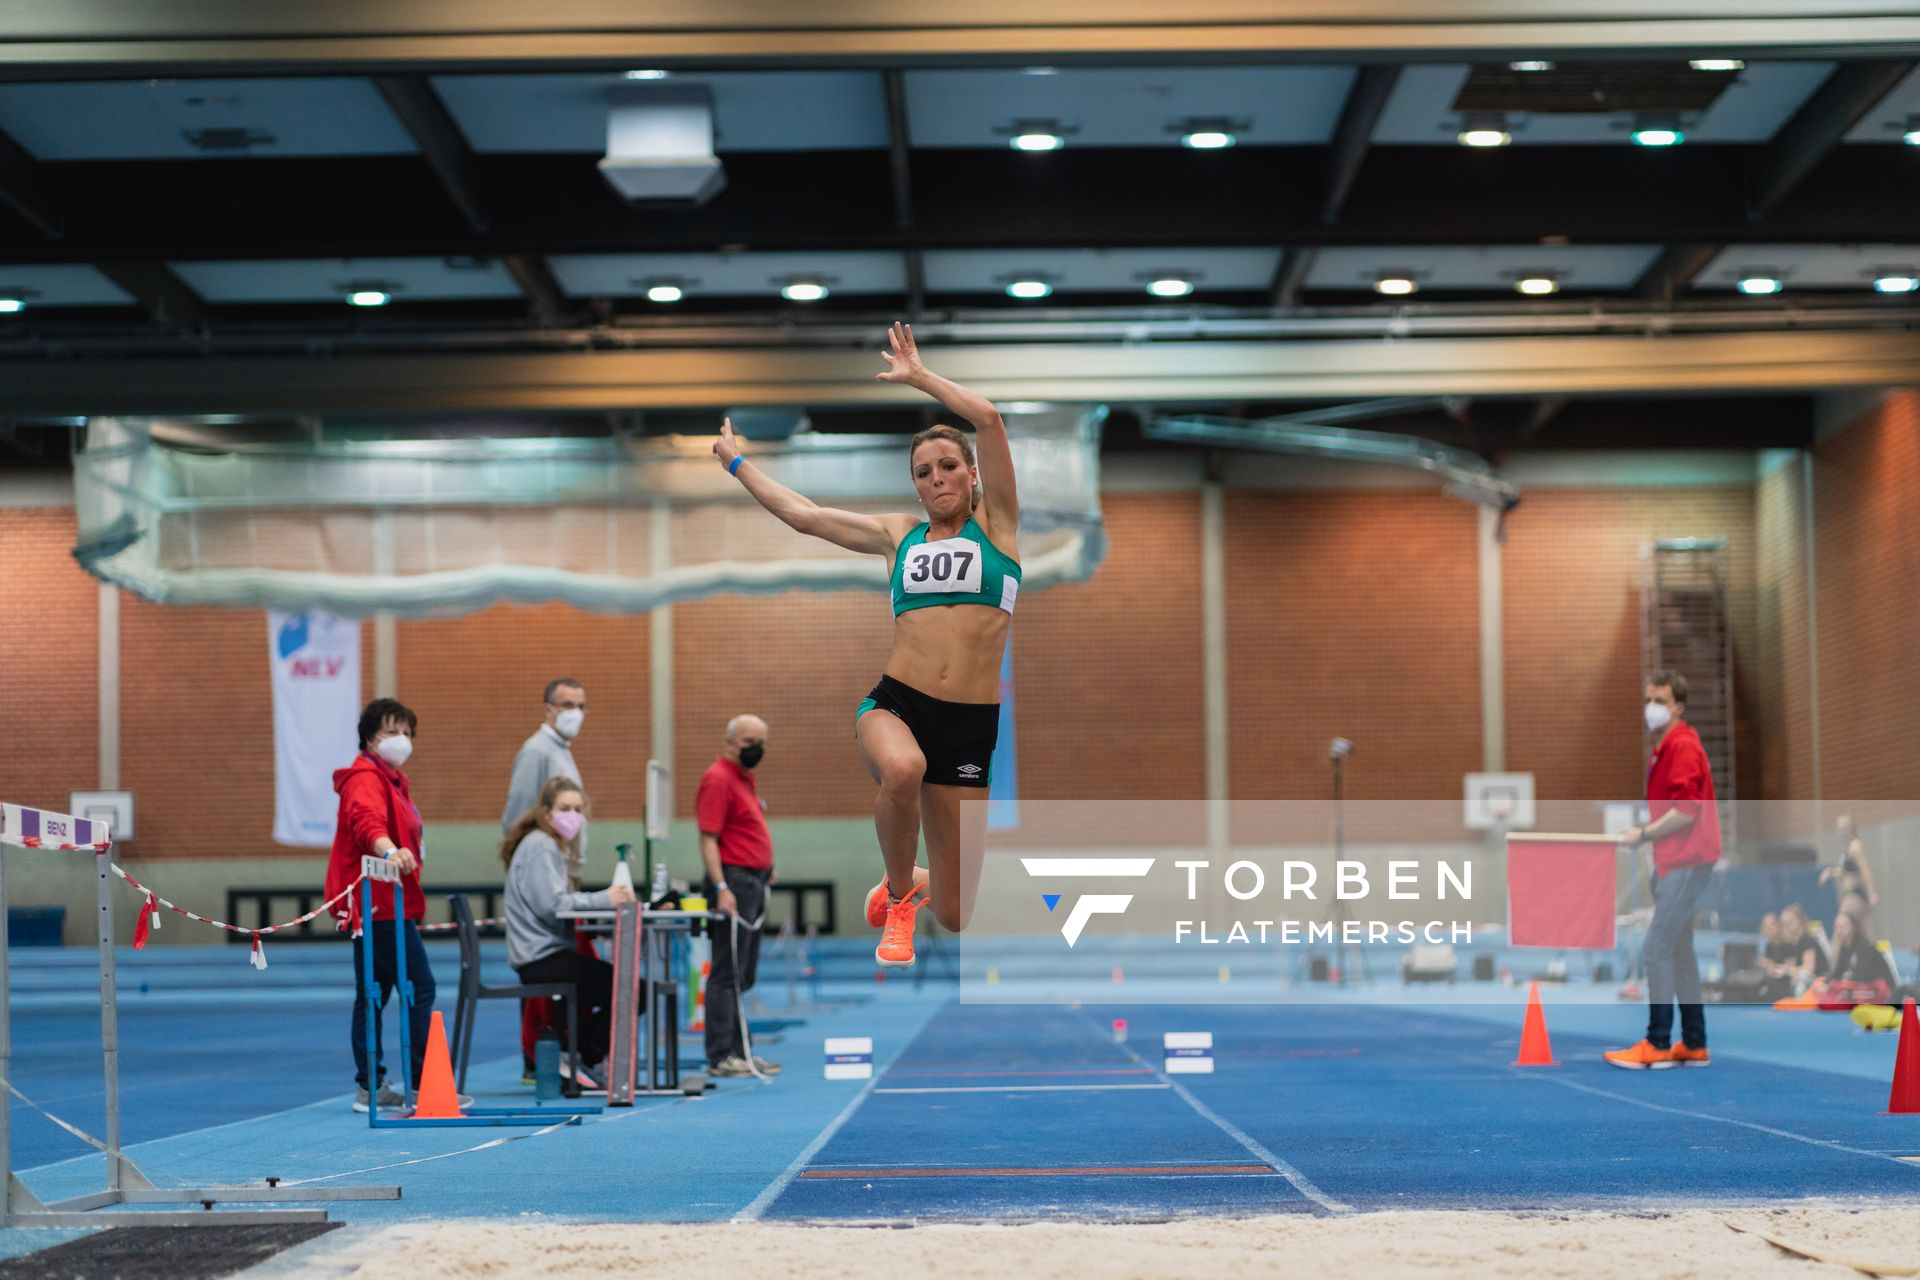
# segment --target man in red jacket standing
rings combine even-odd
[[[1655,869],[1654,912],[1645,937],[1643,952],[1651,1011],[1646,1038],[1629,1049],[1606,1052],[1605,1060],[1625,1069],[1659,1069],[1676,1066],[1703,1067],[1709,1065],[1701,985],[1694,945],[1694,912],[1722,850],[1711,765],[1696,731],[1684,719],[1688,688],[1682,674],[1669,670],[1652,675],[1646,689],[1645,718],[1656,744],[1647,779],[1648,824],[1621,832],[1620,842],[1630,847],[1652,842]],[[1672,1044],[1673,1005],[1678,999],[1683,1042]]]
[[[404,919],[395,921],[391,886],[377,883],[373,893],[373,921],[362,921],[359,890],[332,908],[338,926],[357,940],[363,928],[372,927],[374,973],[383,1010],[397,980],[395,928],[402,929],[400,944],[406,948],[406,971],[413,993],[409,1025],[411,1078],[417,1088],[426,1048],[436,987],[417,927],[425,911],[420,875],[423,822],[402,767],[410,757],[417,724],[416,714],[395,699],[381,697],[368,704],[359,720],[360,752],[351,765],[334,773],[334,786],[340,801],[324,892],[329,900],[347,888],[360,874],[363,855],[394,860],[400,866]],[[367,1000],[363,947],[353,945],[355,992],[350,1039],[356,1070],[356,1111],[403,1105],[404,1093],[386,1082],[379,1018],[375,1019],[374,1067],[370,1073],[366,1046]]]

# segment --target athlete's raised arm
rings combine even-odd
[[[771,478],[742,455],[729,419],[723,421],[720,434],[712,448],[715,457],[737,478],[756,501],[785,524],[799,532],[828,541],[854,552],[891,556],[899,539],[913,522],[903,516],[873,515],[820,506],[805,496]]]
[[[1018,531],[1019,507],[1013,460],[1004,421],[994,404],[983,396],[928,370],[921,360],[909,325],[897,321],[889,330],[889,349],[880,354],[889,367],[876,380],[910,385],[936,399],[974,427],[977,462],[988,518],[996,537],[1010,536]]]

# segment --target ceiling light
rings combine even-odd
[[[1057,150],[1063,146],[1064,140],[1059,134],[1042,132],[1024,132],[1013,135],[1010,140],[1010,146],[1016,150],[1026,152],[1047,152]]]
[[[1053,286],[1045,280],[1028,279],[1009,282],[1005,287],[1006,296],[1018,299],[1039,299],[1049,297],[1053,291]]]
[[[1920,277],[1906,274],[1878,274],[1873,283],[1876,290],[1883,293],[1909,293],[1920,289]]]
[[[684,295],[683,290],[679,285],[668,283],[659,283],[647,287],[645,295],[649,301],[657,303],[673,303],[682,300]]]
[[[1696,59],[1689,62],[1690,68],[1696,71],[1707,72],[1738,72],[1745,68],[1744,61],[1737,59]]]
[[[1512,140],[1511,134],[1503,129],[1487,127],[1475,127],[1462,130],[1457,136],[1460,144],[1471,148],[1494,148],[1508,146]]]
[[[23,311],[25,304],[21,299],[14,297],[0,297],[0,314],[13,314]]]
[[[1910,115],[1907,120],[1905,130],[1903,134],[1903,140],[1907,145],[1920,146],[1920,115]]]
[[[347,304],[358,307],[376,307],[388,305],[393,300],[389,290],[366,288],[352,290],[346,296]]]
[[[824,284],[814,281],[795,281],[782,286],[780,291],[783,298],[790,301],[801,302],[811,302],[825,299],[830,292]]]
[[[1382,295],[1397,296],[1411,295],[1416,292],[1418,287],[1415,281],[1408,275],[1382,275],[1374,281],[1373,289]]]
[[[636,81],[654,81],[668,78],[670,72],[659,69],[644,69],[642,70],[630,70],[625,73],[625,79]]]
[[[1509,69],[1516,72],[1547,72],[1555,69],[1555,65],[1552,61],[1544,60],[1524,60],[1509,62]]]
[[[1680,129],[1668,127],[1642,127],[1632,130],[1631,139],[1636,145],[1647,147],[1669,147],[1684,143],[1685,135]]]
[[[1022,69],[1024,74],[1036,76],[1051,76],[1057,74],[1057,68],[1048,66],[1034,66]]]
[[[1559,287],[1557,280],[1551,276],[1537,275],[1524,277],[1516,280],[1515,287],[1519,293],[1531,296],[1543,296],[1552,294],[1558,291]]]
[[[1755,295],[1768,295],[1780,292],[1783,286],[1782,281],[1777,277],[1754,275],[1740,278],[1737,283],[1737,287],[1742,294]]]
[[[1223,149],[1235,146],[1236,140],[1234,133],[1219,130],[1201,130],[1182,134],[1182,145],[1191,149],[1208,150]]]
[[[1167,298],[1175,298],[1190,295],[1194,290],[1194,283],[1190,280],[1179,278],[1161,278],[1148,282],[1147,289],[1152,296]]]

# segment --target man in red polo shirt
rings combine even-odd
[[[709,1075],[719,1077],[779,1073],[780,1065],[755,1056],[750,1063],[738,1003],[743,992],[752,988],[756,975],[760,933],[773,866],[772,843],[754,773],[764,754],[768,727],[760,718],[745,714],[728,721],[722,752],[703,775],[697,789],[695,814],[704,864],[718,910],[736,918],[736,922],[713,929],[713,958],[706,990],[705,1036]]]
[[[1632,848],[1651,841],[1655,868],[1654,913],[1642,947],[1651,1009],[1646,1038],[1629,1049],[1606,1052],[1606,1062],[1627,1069],[1660,1069],[1675,1066],[1704,1067],[1709,1065],[1701,985],[1694,945],[1694,912],[1721,852],[1721,836],[1710,763],[1696,731],[1684,721],[1688,683],[1680,673],[1671,670],[1655,673],[1646,687],[1645,718],[1656,744],[1647,779],[1648,824],[1621,832],[1620,842]],[[1672,1044],[1673,1005],[1678,999],[1683,1042]]]

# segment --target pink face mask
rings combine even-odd
[[[576,838],[585,825],[584,815],[577,811],[555,811],[551,815],[552,826],[562,839],[569,842]]]

